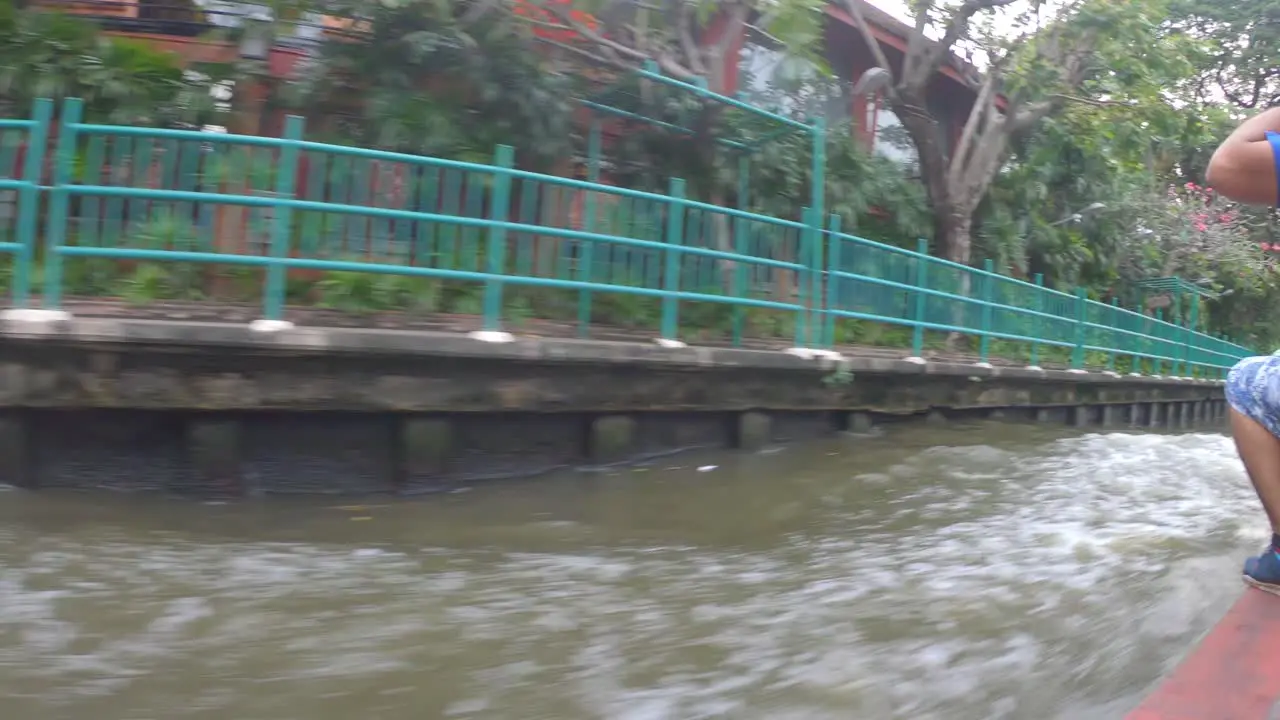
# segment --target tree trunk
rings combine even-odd
[[[955,202],[944,205],[940,203],[935,209],[935,236],[942,256],[948,260],[967,266],[971,260],[971,237],[973,210]]]
[[[936,238],[944,258],[967,267],[971,259],[972,210],[954,205],[935,209],[935,228]],[[971,272],[955,270],[943,273],[943,278],[955,271],[959,274],[957,281],[937,289],[962,297],[970,297],[973,285]],[[950,324],[955,327],[965,327],[970,303],[955,300],[953,304]],[[959,350],[965,337],[961,333],[952,332],[947,335],[946,348],[950,353]]]

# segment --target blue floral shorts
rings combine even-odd
[[[1235,365],[1227,376],[1225,391],[1228,402],[1236,411],[1260,423],[1274,435],[1280,438],[1280,355],[1246,358]]]

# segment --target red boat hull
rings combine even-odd
[[[1126,720],[1270,720],[1280,717],[1280,598],[1250,587],[1237,601],[1224,617],[1177,668]]]

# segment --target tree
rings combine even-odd
[[[1166,25],[1170,30],[1185,34],[1201,42],[1196,60],[1200,71],[1189,77],[1192,88],[1201,100],[1214,101],[1218,95],[1237,107],[1247,109],[1261,109],[1280,103],[1280,70],[1275,61],[1280,48],[1280,0],[1241,0],[1234,2],[1215,0],[1174,0]]]
[[[1195,281],[1227,267],[1234,274],[1257,275],[1267,264],[1255,235],[1250,216],[1233,203],[1224,200],[1209,189],[1189,181],[1181,186],[1171,185],[1162,192],[1145,193],[1123,200],[1123,213],[1135,224],[1120,260],[1120,273],[1131,280],[1179,275]]]
[[[1153,22],[1162,8],[1155,2],[1136,1],[1111,5],[1100,0],[1078,0],[1066,3],[1048,17],[1041,17],[1042,5],[1037,2],[1018,14],[1012,11],[1019,0],[968,0],[945,8],[924,0],[913,3],[915,18],[906,52],[900,63],[892,63],[872,33],[858,0],[842,0],[880,66],[892,75],[893,81],[885,91],[886,100],[905,128],[917,150],[921,175],[934,217],[935,240],[948,260],[970,262],[974,215],[996,176],[1009,159],[1012,139],[1027,135],[1044,119],[1060,112],[1072,102],[1100,105],[1115,103],[1116,90],[1144,74],[1143,65],[1156,42]],[[947,136],[947,123],[926,100],[931,79],[946,64],[957,64],[952,51],[962,44],[977,46],[988,59],[984,74],[969,66],[960,69],[969,75],[977,98],[953,147]],[[999,37],[979,23],[995,16],[1012,23],[1018,32],[1012,37]]]
[[[142,41],[104,36],[92,22],[39,8],[16,10],[8,8],[0,16],[0,75],[0,115],[26,115],[34,99],[80,97],[83,101],[86,121],[146,125],[160,125],[196,120],[211,108],[206,87],[192,82],[182,71],[177,56],[152,49]]]
[[[507,8],[542,32],[539,40],[556,51],[566,70],[616,85],[632,79],[627,72],[653,63],[667,76],[690,83],[703,83],[710,92],[726,96],[727,65],[739,61],[734,48],[749,26],[772,37],[789,54],[822,65],[822,0],[661,0],[655,3],[638,3],[633,0],[513,0]],[[700,188],[699,178],[709,177],[720,159],[720,147],[713,140],[727,129],[725,105],[693,94],[633,82],[632,100],[639,104],[627,109],[692,129],[692,134],[671,137],[689,172],[676,174],[690,181],[695,191],[704,191],[706,200],[724,202],[723,190],[716,182]]]
[[[996,260],[998,266],[1026,273],[1043,273],[1049,284],[1066,288],[1078,286],[1109,288],[1119,281],[1118,264],[1135,227],[1124,199],[1162,193],[1165,186],[1202,182],[1204,163],[1223,132],[1221,108],[1201,108],[1188,113],[1189,98],[1149,91],[1153,87],[1174,87],[1195,72],[1182,53],[1172,54],[1165,64],[1144,60],[1145,71],[1134,84],[1121,75],[1115,95],[1127,98],[1126,104],[1070,104],[1061,113],[1044,118],[1032,131],[1010,139],[1010,159],[997,174],[975,217],[974,254]],[[1102,205],[1080,223],[1068,220],[1078,209]]]
[[[775,38],[793,55],[819,59],[815,51],[821,42],[823,0],[661,0],[653,4],[619,0],[515,0],[510,7],[518,9],[532,2],[540,12],[519,14],[529,21],[563,31],[563,40],[543,38],[569,55],[589,61],[598,67],[624,70],[639,68],[652,61],[668,76],[689,82],[706,82],[709,91],[724,94],[727,63],[738,61],[732,48],[749,25]]]
[[[548,59],[539,54],[526,25],[484,3],[383,2],[370,6],[362,1],[336,6],[335,11],[360,20],[341,40],[326,43],[318,59],[303,71],[292,102],[311,118],[310,126],[318,135],[379,148],[487,162],[498,143],[517,146],[522,164],[546,169],[571,154],[574,79],[549,67]]]

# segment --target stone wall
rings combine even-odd
[[[1021,421],[1175,427],[1220,423],[1226,410],[1220,382],[877,359],[807,359],[779,352],[709,348],[666,348],[644,344],[541,339],[489,344],[455,334],[374,330],[298,328],[259,334],[242,325],[105,319],[77,319],[48,325],[8,321],[0,331],[0,482],[34,487],[99,486],[223,495],[263,492],[423,492],[487,478],[528,475],[585,463],[610,463],[692,447],[754,447],[897,420],[990,417]]]

